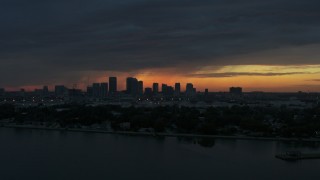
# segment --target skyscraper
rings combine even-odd
[[[100,96],[100,83],[93,83],[92,87],[93,95],[95,98],[101,97]]]
[[[141,95],[143,94],[143,81],[138,81],[138,94]]]
[[[167,94],[167,86],[168,88],[167,84],[162,84],[162,94],[165,95]]]
[[[181,91],[181,84],[179,83],[175,83],[175,95],[180,95]]]
[[[100,86],[100,97],[103,98],[107,97],[108,91],[108,83],[101,83]]]
[[[186,88],[186,95],[189,96],[193,95],[194,89],[193,84],[191,83],[187,83]]]
[[[153,83],[153,92],[154,94],[158,94],[159,92],[159,84],[157,83]]]
[[[109,92],[112,93],[116,93],[117,91],[117,77],[109,77]]]
[[[138,80],[136,78],[128,77],[126,83],[126,91],[128,94],[135,95],[138,93]]]

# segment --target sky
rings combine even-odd
[[[306,91],[311,92],[320,91],[320,0],[314,0],[189,0],[67,0],[1,0],[0,5],[0,86],[7,89],[30,88],[46,85],[65,84],[71,87],[75,84],[82,88],[94,82],[106,82],[109,76],[119,76],[119,88],[123,90],[125,77],[134,76],[145,82],[145,86],[149,86],[154,82],[165,83],[172,85],[176,82],[184,83],[191,82],[200,90],[207,88],[211,91],[223,91],[232,86],[241,86],[247,91],[273,91],[277,92]]]

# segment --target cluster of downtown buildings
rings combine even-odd
[[[86,96],[96,98],[103,98],[116,96],[121,94],[133,97],[137,97],[148,96],[148,97],[161,95],[168,97],[179,96],[183,95],[191,97],[196,95],[197,92],[196,89],[192,83],[187,83],[185,92],[182,92],[180,83],[175,83],[174,87],[166,84],[161,84],[161,88],[159,83],[153,83],[152,87],[144,87],[144,82],[137,79],[133,77],[128,77],[126,80],[126,87],[124,91],[118,91],[118,84],[117,77],[109,77],[109,82],[99,83],[94,83],[87,87]],[[60,96],[66,95],[69,90],[64,86],[55,86],[55,95]],[[81,94],[81,90],[74,90],[76,91]],[[205,92],[208,93],[208,89],[206,89]]]
[[[182,91],[181,85],[180,83],[176,83],[172,86],[165,84],[153,83],[152,87],[144,87],[144,82],[137,79],[133,77],[128,77],[126,80],[126,86],[125,90],[121,91],[118,90],[118,81],[117,77],[109,77],[109,82],[98,83],[94,83],[87,87],[86,91],[79,89],[75,86],[72,88],[68,88],[64,85],[57,85],[54,87],[54,91],[49,91],[48,86],[45,86],[41,89],[36,89],[32,92],[28,92],[23,89],[14,92],[10,91],[5,91],[5,88],[0,88],[0,97],[3,100],[9,99],[14,100],[20,100],[33,101],[41,99],[49,99],[53,100],[57,99],[64,100],[81,100],[85,99],[106,100],[124,98],[133,98],[131,99],[139,98],[143,99],[144,98],[174,98],[195,98],[197,94],[208,95],[209,91],[205,88],[205,92],[198,92],[192,83],[187,83],[185,87],[185,91]],[[242,94],[242,88],[238,87],[230,87],[230,93],[237,94]]]

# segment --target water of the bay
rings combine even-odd
[[[41,130],[0,128],[0,180],[65,180],[70,179],[83,180],[106,179],[115,180],[119,179],[160,180],[178,179],[185,180],[228,179],[288,179],[292,180],[309,179],[320,179],[320,160],[304,160],[293,162],[287,162],[274,158],[275,154],[290,150],[306,152],[320,152],[320,143],[286,142],[247,140],[213,139],[181,139],[172,137],[162,138],[91,133],[50,131]]]

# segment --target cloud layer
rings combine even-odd
[[[73,81],[79,80],[88,71],[136,72],[142,69],[155,68],[170,68],[175,67],[181,71],[189,71],[209,65],[214,66],[257,64],[271,65],[278,64],[286,65],[297,64],[319,64],[318,58],[310,58],[309,54],[320,56],[316,48],[311,52],[305,53],[297,59],[287,58],[272,58],[272,52],[280,49],[303,48],[311,45],[317,47],[320,42],[320,10],[320,0],[271,0],[267,1],[255,0],[114,0],[57,0],[53,1],[45,0],[2,0],[0,4],[0,20],[1,24],[0,35],[0,86],[11,86],[31,84],[40,84],[61,82],[66,80]],[[240,57],[249,57],[253,53],[260,53],[259,56],[267,56],[271,58],[236,58]],[[283,56],[290,56],[292,52],[282,52]]]

